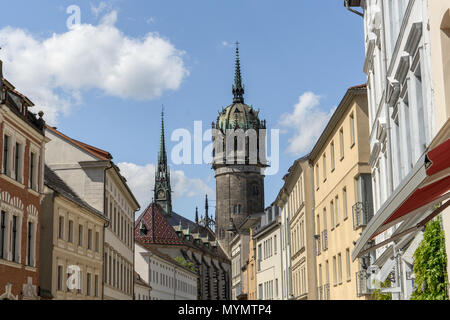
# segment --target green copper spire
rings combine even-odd
[[[233,103],[244,103],[244,88],[242,84],[241,70],[240,65],[239,46],[239,42],[237,42],[236,45],[236,55],[235,72],[235,76],[234,83],[232,91],[234,96]]]
[[[165,142],[164,115],[164,107],[163,105],[161,116],[161,127],[160,148],[158,156],[158,164],[156,169],[155,178],[155,188],[154,190],[156,203],[158,203],[164,210],[166,215],[172,215],[172,211],[171,194],[172,194],[170,182],[170,172],[168,168],[167,157]]]

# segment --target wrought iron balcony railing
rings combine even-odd
[[[317,286],[317,296],[318,300],[323,300],[323,286],[319,286],[318,288]]]
[[[327,231],[326,229],[322,231],[322,236],[321,234],[322,242],[322,251],[326,251],[328,248],[328,238]]]
[[[323,297],[324,299],[322,300],[330,300],[330,285],[331,284],[327,283],[323,286]]]
[[[362,270],[358,272],[357,271],[356,276],[357,296],[360,297],[372,294],[372,290],[369,287],[369,276],[366,270]]]
[[[316,247],[316,254],[318,257],[321,253],[321,238],[320,233],[319,235],[315,235]]]
[[[354,230],[364,227],[367,225],[371,218],[371,210],[367,204],[368,203],[358,202],[352,207],[353,221],[353,226]]]

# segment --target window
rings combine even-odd
[[[325,182],[327,178],[327,174],[326,169],[327,171],[326,167],[327,169],[326,164],[326,154],[324,154],[323,157],[323,181]]]
[[[14,176],[15,180],[21,183],[22,183],[22,177],[23,159],[23,155],[22,146],[20,143],[16,143],[15,149],[15,153],[14,172]]]
[[[32,257],[33,241],[33,224],[32,222],[28,222],[28,226],[27,243],[27,264],[28,266],[32,266],[34,265],[34,261],[32,261]]]
[[[351,279],[351,265],[350,250],[348,247],[346,250],[346,257],[347,271],[346,269],[347,277],[347,281],[350,281]]]
[[[340,129],[340,134],[339,132],[340,138],[340,153],[341,161],[344,157],[344,134],[343,129]]]
[[[344,220],[348,218],[347,201],[347,190],[345,187],[343,190],[343,216]]]
[[[339,253],[338,256],[338,276],[339,284],[343,283],[342,282],[342,260],[341,253]]]
[[[60,216],[59,219],[59,239],[64,239],[64,217]]]
[[[277,252],[277,237],[278,236],[274,235],[274,253],[276,256]]]
[[[339,225],[340,221],[339,203],[339,198],[340,197],[336,196],[335,201],[335,207],[336,221],[336,225]]]
[[[317,163],[316,168],[316,188],[318,191],[319,187],[319,166]]]
[[[3,211],[1,211],[0,220],[0,259],[5,259],[5,251],[4,251],[6,235],[6,213]]]
[[[352,113],[350,116],[350,121],[351,139],[351,149],[354,146],[356,141],[355,128],[354,114]]]
[[[329,284],[330,283],[329,274],[329,262],[330,261],[326,260],[326,271],[325,269],[326,273],[326,284]]]
[[[239,205],[235,205],[234,208],[233,213],[236,214],[241,214],[242,212],[242,208],[241,204],[237,204]]]
[[[38,189],[37,188],[37,183],[36,179],[37,173],[36,175],[37,167],[37,158],[35,153],[31,151],[30,156],[30,162],[29,181],[29,187],[34,190]]]
[[[68,242],[73,243],[73,221],[71,220],[69,220],[69,224],[68,237]]]
[[[88,250],[92,250],[92,229],[88,229]]]
[[[83,246],[83,226],[81,225],[79,225],[79,231],[78,244],[80,247]]]
[[[336,256],[334,256],[333,259],[333,284],[336,285],[337,285],[337,269],[336,260]]]
[[[334,207],[334,203],[333,200],[331,200],[330,205],[330,211],[331,225],[331,229],[334,229],[335,225]]]
[[[331,157],[331,171],[334,171],[335,169],[335,153],[334,142],[331,142],[331,153],[330,151],[331,155],[330,155]]]
[[[96,232],[95,239],[95,252],[97,252],[98,254],[99,250],[99,241],[100,243],[99,236],[99,232]]]
[[[17,237],[18,232],[17,220],[17,216],[13,216],[12,233],[12,240],[11,238],[12,244],[11,243],[12,250],[12,261],[17,261]]]
[[[3,152],[3,173],[7,175],[9,174],[9,145],[10,137],[6,135],[4,135]]]
[[[63,289],[63,267],[59,265],[58,264],[57,271],[57,285],[58,291],[62,291]]]
[[[90,296],[91,294],[91,274],[89,273],[87,273],[87,296]]]

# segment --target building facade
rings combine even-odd
[[[298,300],[315,300],[317,292],[316,287],[316,263],[315,259],[316,255],[314,239],[313,191],[312,170],[307,156],[295,161],[288,173],[284,178],[285,183],[277,198],[277,202],[289,223],[288,234],[282,237],[282,242],[289,243],[289,252],[291,276],[291,290],[288,290],[288,294],[283,296],[284,299],[292,298]]]
[[[239,51],[237,47],[236,57],[235,81],[233,87],[233,104],[219,112],[216,122],[212,124],[214,149],[213,154],[213,168],[215,172],[216,184],[216,221],[215,230],[219,243],[230,258],[231,250],[230,244],[233,234],[226,231],[232,220],[238,227],[249,216],[255,213],[260,213],[264,211],[264,169],[267,165],[265,157],[265,134],[266,122],[259,119],[259,111],[244,103],[244,89],[242,84]]]
[[[350,88],[345,95],[310,154],[310,162],[314,169],[314,206],[315,224],[317,285],[317,299],[322,300],[350,300],[368,298],[359,288],[360,273],[363,269],[364,261],[352,261],[351,256],[351,251],[362,230],[372,215],[372,196],[369,161],[368,130],[369,126],[366,87],[364,85]]]
[[[134,261],[134,224],[135,212],[139,210],[139,205],[119,169],[112,160],[112,156],[107,152],[68,137],[54,128],[47,127],[46,136],[51,139],[47,146],[46,164],[84,201],[104,215],[110,222],[105,232],[103,260],[104,258],[103,299],[133,300]],[[88,232],[82,229],[83,233]]]
[[[231,246],[231,276],[232,300],[248,300],[249,289],[248,284],[248,261],[249,255],[250,235],[243,233],[236,233],[232,239],[230,244]]]
[[[152,289],[150,293],[150,300],[197,300],[198,296],[197,288],[198,280],[198,275],[193,271],[182,265],[178,262],[168,255],[163,253],[156,249],[151,248],[137,241],[135,244],[135,265],[137,272],[143,275],[142,280],[150,285]]]
[[[43,194],[45,147],[46,139],[44,133],[45,124],[42,111],[38,117],[30,110],[34,105],[28,98],[16,90],[14,86],[2,76],[2,61],[0,61],[0,161],[2,170],[0,176],[0,299],[16,300],[21,299],[38,299],[39,261],[39,241],[40,229],[41,201]]]
[[[255,228],[253,237],[256,241],[257,254],[256,270],[257,300],[282,300],[282,261],[280,241],[281,237],[281,224],[280,209],[275,205],[266,208],[265,215],[261,217],[260,224]]]
[[[448,229],[448,199],[450,195],[450,183],[447,173],[450,161],[440,159],[440,155],[448,154],[447,144],[450,136],[449,121],[449,50],[449,2],[444,0],[407,0],[401,1],[352,1],[348,5],[363,8],[366,57],[364,67],[368,80],[370,147],[370,161],[372,177],[375,218],[368,226],[355,247],[353,258],[372,254],[371,271],[379,276],[377,280],[382,283],[391,275],[392,288],[389,288],[393,299],[408,299],[414,290],[413,255],[422,237],[421,230],[428,220],[443,212],[444,224]],[[375,243],[370,242],[376,236]]]
[[[103,255],[104,231],[108,221],[103,214],[86,203],[50,169],[45,167],[45,196],[42,203],[40,247],[40,282],[41,296],[47,299],[66,300],[100,300],[103,296]]]
[[[142,277],[136,272],[134,272],[134,293],[135,297],[134,300],[151,300],[151,291],[152,289],[150,285],[142,279]]]

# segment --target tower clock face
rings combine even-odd
[[[161,189],[158,193],[158,199],[164,199],[165,197],[165,192],[162,190]]]

